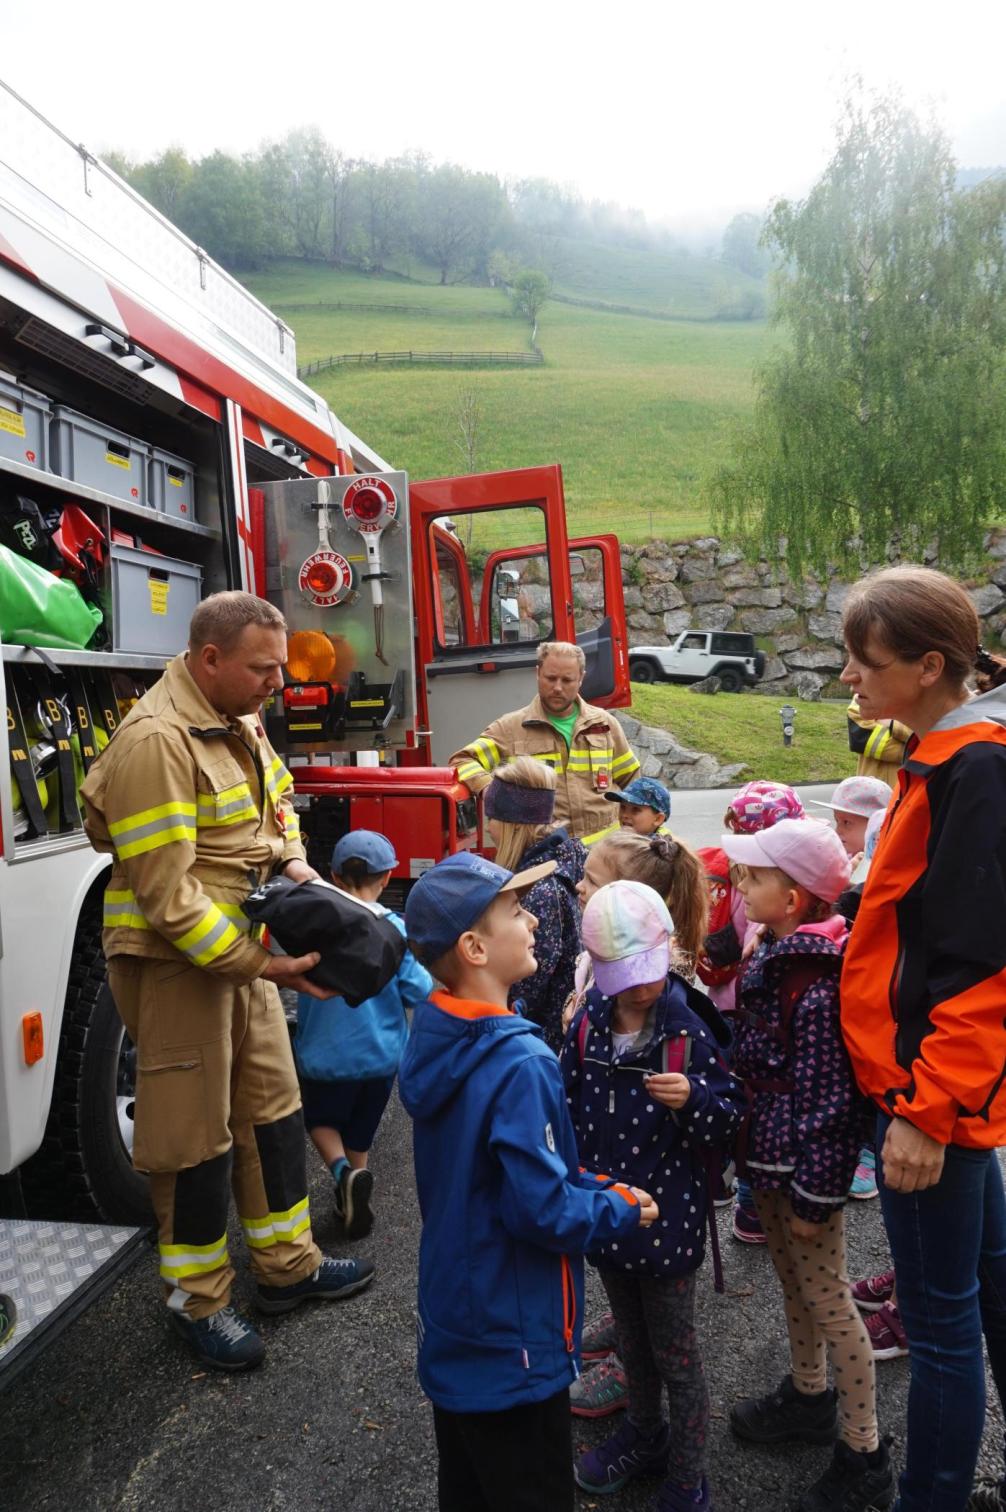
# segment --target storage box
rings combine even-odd
[[[150,448],[148,444],[104,425],[67,407],[57,405],[53,409],[51,437],[53,470],[61,476],[127,501],[145,505],[147,501]]]
[[[45,396],[23,386],[11,375],[0,372],[0,456],[47,471],[49,467],[49,429],[51,410],[50,402]]]
[[[153,508],[172,516],[192,521],[196,520],[195,495],[195,472],[193,464],[158,448],[154,447],[151,451],[149,474],[150,485],[148,502]]]
[[[202,572],[199,565],[113,543],[109,549],[112,603],[112,650],[173,656],[187,646],[190,619],[201,598]]]

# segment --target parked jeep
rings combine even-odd
[[[658,681],[692,683],[713,675],[719,677],[723,691],[738,692],[745,686],[753,686],[763,675],[766,659],[764,653],[756,648],[753,635],[745,633],[689,630],[683,632],[668,646],[642,646],[629,649],[630,677],[633,681],[647,683]]]

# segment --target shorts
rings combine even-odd
[[[334,1128],[342,1137],[345,1147],[363,1153],[370,1149],[394,1085],[395,1075],[356,1081],[321,1081],[304,1078],[301,1082],[304,1121],[308,1131],[319,1126]]]

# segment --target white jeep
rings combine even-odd
[[[628,653],[631,681],[646,683],[658,681],[692,683],[714,675],[719,677],[723,691],[738,692],[757,683],[763,674],[766,660],[765,653],[756,648],[752,634],[734,632],[690,630],[681,633],[669,645],[631,647]]]

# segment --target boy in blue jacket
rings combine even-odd
[[[424,874],[410,894],[405,913],[407,938],[444,988],[419,1005],[400,1071],[400,1095],[414,1122],[414,1155],[422,1220],[418,1293],[419,1379],[434,1405],[440,1512],[571,1512],[574,1497],[568,1391],[578,1372],[583,1252],[625,1237],[659,1217],[647,1193],[580,1171],[557,1060],[541,1039],[540,1029],[507,1007],[509,987],[534,972],[534,917],[521,908],[521,895],[555,867],[551,862],[516,875],[478,856],[459,852]]]
[[[395,976],[377,995],[352,1009],[340,996],[320,1000],[300,993],[294,1050],[301,1087],[305,1123],[312,1140],[331,1172],[335,1188],[335,1211],[349,1240],[365,1236],[371,1230],[373,1177],[368,1168],[368,1155],[389,1098],[409,1030],[405,1010],[428,996],[433,984],[428,972],[406,950]],[[332,880],[337,887],[379,908],[404,933],[402,919],[377,904],[398,861],[392,844],[378,832],[358,830],[341,837],[331,857]]]

